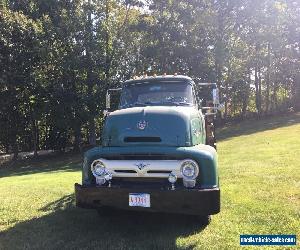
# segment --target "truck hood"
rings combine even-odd
[[[148,106],[146,107],[133,107],[112,112],[107,118],[103,130],[103,146],[128,146],[151,145],[178,146],[191,146],[191,141],[190,124],[191,116],[197,116],[198,110],[193,107],[171,106]]]

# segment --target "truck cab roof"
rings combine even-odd
[[[161,75],[157,76],[149,76],[135,79],[131,79],[124,82],[123,84],[125,85],[129,85],[139,83],[139,84],[144,83],[149,83],[158,81],[161,82],[161,81],[168,82],[172,82],[176,81],[181,82],[179,81],[188,82],[192,84],[193,84],[193,80],[190,77],[182,75]]]

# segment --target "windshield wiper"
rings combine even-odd
[[[179,106],[191,106],[192,104],[191,103],[183,102],[168,101],[163,101],[165,102],[161,102],[161,104],[167,104]]]
[[[178,102],[178,105],[187,106],[191,106],[192,104],[193,103],[182,102]]]
[[[153,102],[147,101],[149,102],[136,102],[130,105],[131,107],[136,106],[143,106],[152,105],[156,105],[160,103],[156,102]]]
[[[146,104],[144,103],[138,102],[134,102],[136,103],[130,104],[130,107],[139,106],[146,106]]]
[[[130,105],[130,107],[144,107],[148,105],[157,105],[155,106],[163,105],[167,105],[184,106],[189,106],[193,105],[191,103],[183,102],[168,101],[165,101],[161,102],[136,102]]]

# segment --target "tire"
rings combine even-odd
[[[210,224],[211,220],[211,215],[206,215],[204,216],[197,216],[197,220],[200,224],[204,226],[208,226]]]

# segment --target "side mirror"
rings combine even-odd
[[[220,104],[219,90],[216,83],[201,83],[201,82],[196,84],[198,99],[199,100],[200,98],[202,104],[204,104],[200,107],[206,116],[212,116],[217,114],[217,111],[222,111],[224,108],[224,104]]]
[[[104,118],[108,116],[110,112],[106,109],[106,110],[103,111],[103,114]]]
[[[109,110],[110,108],[110,95],[109,91],[107,91],[106,96],[106,110]]]
[[[219,96],[219,89],[218,88],[214,88],[212,91],[213,100],[213,104],[216,105],[220,105]]]
[[[119,105],[120,97],[121,92],[122,88],[119,88],[115,89],[109,89],[106,94],[106,109],[104,115],[106,115],[110,112],[117,110]]]
[[[223,103],[222,103],[218,105],[218,111],[223,112],[224,112],[225,108],[225,104]]]

